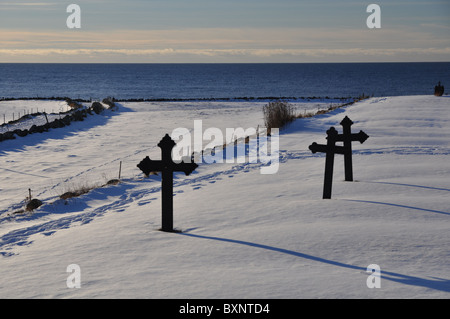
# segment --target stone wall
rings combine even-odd
[[[99,114],[105,109],[102,104],[98,102],[94,102],[91,107],[87,108],[78,108],[70,112],[70,114],[67,114],[63,117],[47,123],[43,125],[34,125],[27,129],[18,129],[6,132],[0,135],[0,142],[7,140],[15,139],[17,137],[24,137],[30,134],[46,132],[51,129],[61,128],[70,125],[74,121],[83,121],[88,115]],[[109,108],[115,107],[114,102]]]

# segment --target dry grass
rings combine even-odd
[[[44,203],[38,199],[33,199],[29,201],[26,206],[26,211],[33,211],[33,210],[38,208],[39,207]]]
[[[268,130],[270,130],[273,128],[278,128],[280,129],[295,119],[294,112],[294,107],[290,103],[282,101],[273,101],[275,102],[270,102],[264,106],[263,105],[263,110],[265,125]]]
[[[91,184],[87,182],[77,182],[79,183],[74,183],[67,185],[66,186],[64,190],[62,195],[58,196],[62,199],[65,200],[75,197],[78,197],[84,194],[88,193],[92,190],[97,188],[101,186],[97,183],[93,184]]]
[[[105,184],[99,183],[101,182],[93,183],[83,182],[73,183],[69,185],[66,185],[65,189],[62,195],[59,195],[60,199],[66,200],[71,198],[78,197],[82,195],[86,194],[95,189],[103,187],[109,185],[116,185],[120,183],[120,179],[110,179],[112,180],[108,180]]]

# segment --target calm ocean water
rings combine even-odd
[[[39,97],[64,97],[88,99],[112,96],[118,99],[156,99],[160,98],[175,99],[258,97],[354,97],[362,94],[378,96],[412,95],[433,94],[435,85],[440,80],[448,93],[450,88],[450,62],[441,63],[338,63],[296,64],[0,64],[0,98]]]

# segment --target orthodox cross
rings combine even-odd
[[[157,146],[161,148],[161,160],[151,160],[148,156],[141,161],[137,166],[145,175],[149,175],[152,172],[162,172],[162,185],[161,189],[162,195],[162,231],[173,232],[173,172],[184,172],[186,176],[193,172],[198,166],[196,163],[175,163],[172,159],[172,150],[176,143],[172,140],[168,134],[166,134]]]
[[[338,133],[334,127],[331,127],[327,132],[327,144],[318,144],[314,141],[309,147],[312,153],[321,152],[326,153],[325,168],[324,182],[323,191],[323,199],[330,199],[332,191],[333,170],[334,162],[334,154],[344,154],[344,147],[335,145],[338,137]]]
[[[353,181],[352,158],[352,141],[358,141],[362,144],[368,139],[368,135],[362,131],[358,133],[351,133],[351,125],[354,123],[346,116],[340,123],[343,128],[343,134],[338,134],[336,140],[337,141],[343,142],[344,150],[344,161],[345,177],[345,181]]]

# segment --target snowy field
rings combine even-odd
[[[161,180],[159,176],[144,177],[136,165],[146,156],[160,160],[160,149],[156,146],[163,136],[177,128],[193,129],[195,120],[203,120],[203,128],[244,128],[263,126],[262,107],[266,102],[171,102],[121,103],[118,110],[90,116],[82,122],[74,122],[69,126],[0,143],[0,298],[7,298],[319,298],[450,298],[450,97],[406,96],[368,99],[323,115],[297,120],[280,133],[279,168],[276,174],[261,175],[262,163],[202,164],[188,177],[176,172],[174,178],[174,225],[181,233],[161,233]],[[322,200],[325,154],[311,154],[308,146],[313,142],[326,144],[326,132],[332,125],[341,133],[340,121],[346,116],[353,120],[353,132],[363,130],[371,137],[363,144],[353,143],[354,182],[344,182],[343,157],[336,154],[332,199]],[[100,187],[82,196],[65,200],[58,199],[64,192],[85,186],[102,185],[118,176],[120,162],[122,167],[120,184]],[[45,203],[31,214],[15,214],[23,205],[29,191]],[[80,288],[68,288],[68,265],[77,264],[80,270]],[[369,288],[367,266],[376,264],[381,270],[378,287]],[[293,103],[299,112],[329,107],[329,102]],[[20,102],[29,107],[41,107],[45,101],[0,102],[0,112]]]
[[[0,133],[4,133],[10,130],[20,129],[22,130],[31,128],[32,125],[44,125],[48,121],[50,122],[65,115],[60,116],[59,113],[68,111],[70,109],[68,105],[65,101],[47,101],[43,100],[39,101],[33,101],[13,100],[11,101],[0,101],[0,119],[1,117]],[[34,113],[47,113],[47,119],[44,114],[36,115],[30,115]],[[23,118],[24,115],[29,115],[29,118]],[[7,124],[11,121],[15,122],[10,125]]]

